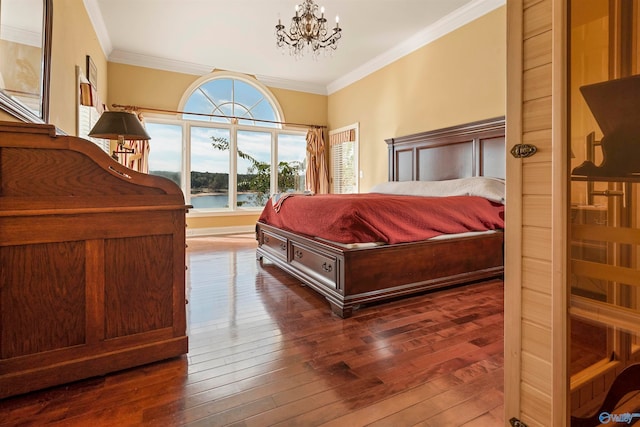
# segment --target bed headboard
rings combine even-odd
[[[436,130],[418,133],[386,140],[389,152],[389,181],[433,181],[480,176],[505,178],[506,151],[505,146],[505,117],[499,117]]]

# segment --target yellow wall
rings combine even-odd
[[[131,105],[142,106],[168,110],[176,110],[181,97],[189,86],[198,76],[152,69],[110,62],[108,64],[109,86],[108,98],[110,109],[112,104]]]
[[[107,91],[107,61],[98,40],[88,15],[81,0],[54,0],[53,5],[53,28],[50,103],[50,113],[49,122],[68,134],[77,135],[76,113],[77,107],[76,74],[75,67],[80,66],[83,73],[86,68],[86,55],[90,55],[98,69],[98,90],[100,98],[105,99]]]
[[[0,110],[0,120],[3,121],[11,121],[15,122],[19,120],[15,118],[15,117],[8,113],[2,110]]]
[[[363,175],[360,185],[361,191],[366,191],[377,183],[387,180],[387,148],[385,139],[454,125],[477,120],[505,115],[506,49],[506,7],[503,6],[457,30],[452,32],[341,90],[329,96],[329,128],[336,129],[356,122],[360,123],[360,165]]]

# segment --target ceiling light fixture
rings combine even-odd
[[[339,26],[339,18],[336,16],[336,24],[329,35],[327,25],[327,21],[324,17],[324,7],[320,8],[312,0],[304,0],[302,4],[296,5],[295,10],[295,15],[292,19],[290,29],[286,31],[279,18],[276,27],[276,45],[284,51],[288,46],[291,55],[300,58],[303,56],[305,49],[311,52],[316,59],[322,51],[327,55],[332,53],[336,50],[338,41],[341,37],[342,30]],[[318,9],[320,9],[320,17],[317,17]]]

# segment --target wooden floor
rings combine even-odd
[[[71,426],[223,426],[411,426],[415,425],[439,427],[472,426],[503,426],[503,282],[494,280],[364,307],[345,320],[333,316],[325,300],[273,266],[260,266],[256,261],[253,235],[188,239],[189,354],[184,357],[0,401],[0,426],[58,425]]]

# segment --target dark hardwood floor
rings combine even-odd
[[[256,244],[252,235],[188,239],[189,353],[183,357],[0,401],[0,426],[58,425],[63,426],[263,426],[431,426],[436,427],[475,426],[503,426],[503,282],[496,280],[453,288],[361,308],[345,321],[332,314],[325,300],[273,266],[260,266],[255,259]]]

